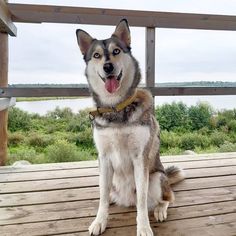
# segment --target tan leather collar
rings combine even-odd
[[[135,90],[135,93],[124,101],[115,106],[116,107],[108,108],[98,107],[98,108],[93,110],[89,112],[90,119],[93,120],[95,119],[95,117],[105,113],[116,112],[118,112],[122,110],[128,106],[133,103],[137,96],[137,92]]]

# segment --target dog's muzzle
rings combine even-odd
[[[123,74],[122,70],[121,70],[117,77],[116,76],[112,74],[107,76],[108,77],[102,77],[98,72],[98,76],[104,81],[102,82],[106,82],[106,79],[112,79],[112,78],[116,77],[116,78],[119,82],[121,79]]]
[[[117,91],[119,89],[120,85],[120,81],[122,77],[122,69],[119,74],[117,75],[119,76],[111,74],[107,76],[104,79],[99,73],[99,77],[104,81],[105,88],[109,93],[113,93]]]

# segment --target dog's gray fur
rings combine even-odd
[[[135,93],[137,93],[137,97],[133,103],[127,106],[124,110],[117,112],[104,113],[96,117],[94,121],[94,138],[97,149],[99,153],[100,179],[100,202],[97,216],[89,228],[90,235],[98,235],[105,230],[107,223],[109,203],[113,202],[119,205],[129,206],[136,205],[137,209],[137,236],[153,236],[148,217],[148,210],[154,210],[154,215],[157,221],[162,221],[166,219],[169,202],[174,201],[174,196],[169,183],[175,183],[183,179],[182,172],[175,167],[164,170],[160,160],[159,153],[160,140],[159,135],[160,131],[159,126],[153,114],[153,99],[151,94],[147,90],[137,89],[141,77],[138,63],[131,53],[130,42],[130,31],[126,20],[121,20],[111,38],[104,40],[96,40],[84,31],[80,30],[76,31],[79,46],[86,62],[86,75],[94,102],[97,107],[109,107],[111,108],[124,101]],[[108,92],[105,87],[105,82],[111,77],[117,79],[119,86],[114,92]],[[114,70],[110,73],[105,72],[104,63],[112,63]],[[115,54],[118,48],[119,53]]]

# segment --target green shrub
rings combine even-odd
[[[74,118],[70,120],[68,125],[67,130],[73,132],[80,132],[84,131],[89,128],[91,128],[91,121],[89,119],[89,112],[86,108],[85,110],[80,111],[77,115],[73,117]]]
[[[67,129],[67,131],[74,132],[80,132],[84,131],[91,126],[90,122],[88,126],[87,121],[85,121],[85,122],[78,117],[75,118],[71,119],[68,124]]]
[[[200,134],[205,135],[209,135],[211,132],[208,127],[204,127],[198,130],[199,135]]]
[[[161,132],[161,136],[160,134],[161,142],[161,146],[166,149],[178,147],[180,142],[180,139],[179,134],[177,134],[173,132],[169,132],[165,130],[164,130],[162,131]]]
[[[65,136],[64,135],[64,139],[70,143],[76,144],[76,143],[78,139],[78,133],[67,132]]]
[[[181,127],[183,130],[187,130],[189,129],[188,110],[187,106],[181,102],[177,103],[173,102],[172,104],[165,104],[161,106],[157,107],[155,112],[157,120],[159,121],[160,126],[162,130],[168,130],[168,131],[176,129]]]
[[[77,154],[77,150],[75,145],[71,144],[64,140],[58,140],[55,144],[51,145],[47,148],[46,155],[50,163],[51,162],[65,162],[74,161],[78,160]]]
[[[8,133],[8,146],[16,146],[23,143],[25,138],[25,137],[22,133],[18,132],[13,132],[15,133]]]
[[[206,127],[210,126],[210,121],[213,114],[213,110],[211,106],[209,104],[205,103],[199,103],[195,106],[191,106],[189,109],[189,112],[188,112],[192,130],[198,130],[204,127]]]
[[[48,146],[54,143],[54,139],[53,137],[49,135],[45,135],[37,133],[31,133],[27,136],[29,136],[27,141],[30,146],[37,147],[43,147],[43,148]]]
[[[181,138],[180,147],[185,150],[193,150],[197,147],[206,148],[210,146],[210,139],[206,136],[199,134],[195,132],[196,133],[187,133],[182,135]]]
[[[14,153],[11,149],[10,152],[8,155],[9,156],[7,164],[10,165],[14,163],[15,161],[24,160],[28,161],[33,164],[44,163],[48,162],[47,161],[47,160],[44,155],[45,154],[40,153],[40,154],[35,151],[35,149],[23,146],[21,146],[21,147],[14,150]]]
[[[93,141],[93,137],[92,130],[93,129],[89,128],[87,129],[83,132],[78,133],[76,144],[78,146],[92,147],[94,145]]]
[[[236,132],[230,132],[228,138],[229,136],[229,141],[232,143],[236,143]]]
[[[225,143],[220,146],[219,151],[222,152],[236,152],[236,143],[232,143],[227,141]]]
[[[222,145],[225,141],[229,140],[228,136],[223,132],[218,131],[214,131],[210,136],[211,144],[215,146],[220,147],[220,145]]]
[[[215,146],[211,145],[208,147],[206,148],[208,149],[204,149],[200,147],[196,147],[194,150],[194,152],[199,153],[197,154],[206,153],[215,153],[219,152],[219,148]]]
[[[228,125],[229,131],[236,132],[236,120],[230,120],[228,123]]]
[[[218,116],[214,115],[210,117],[209,122],[209,128],[213,130],[217,128],[218,122]]]
[[[222,126],[229,127],[229,123],[234,120],[236,120],[236,109],[232,109],[234,110],[225,110],[218,112],[217,119],[217,127],[220,128]]]
[[[229,127],[226,125],[222,126],[221,125],[218,129],[218,130],[227,134],[229,133]]]
[[[80,161],[93,160],[97,159],[98,154],[97,153],[96,149],[94,148],[89,149],[91,148],[82,149],[82,148],[78,150],[77,155],[77,161]]]
[[[170,148],[162,152],[161,151],[161,155],[179,155],[183,154],[183,150],[182,149],[178,147],[173,147],[175,148]]]
[[[69,119],[73,117],[73,113],[71,109],[67,107],[65,108],[60,109],[59,107],[55,107],[57,108],[53,111],[49,111],[46,116],[54,119]]]
[[[11,132],[20,131],[18,130],[26,131],[30,129],[31,125],[31,119],[30,115],[26,112],[23,111],[18,108],[14,107],[12,107],[9,109],[8,124],[8,128]]]
[[[181,138],[181,140],[180,147],[184,149],[185,150],[193,150],[195,147],[196,146],[195,143],[196,139],[195,141],[195,136],[191,134],[184,134]]]

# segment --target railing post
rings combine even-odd
[[[146,28],[146,59],[145,57],[146,63],[146,86],[149,87],[155,87],[155,28]],[[155,103],[154,101],[154,105],[155,107]]]
[[[7,87],[8,85],[8,34],[6,33],[1,33],[0,31],[0,87]],[[6,109],[2,111],[0,111],[0,165],[5,165],[7,158],[7,128],[8,114],[8,110]]]

